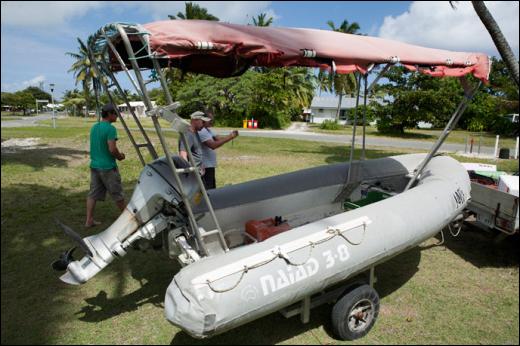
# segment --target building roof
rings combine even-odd
[[[133,107],[144,107],[145,105],[143,101],[129,101],[130,106]],[[128,105],[125,103],[123,103],[116,106],[120,107],[125,107]],[[152,101],[152,105],[154,105],[157,103],[154,101]]]
[[[316,108],[331,109],[337,109],[339,100],[339,97],[317,97],[319,96],[313,98],[312,102],[310,107],[316,109]],[[356,102],[356,98],[351,97],[347,97],[343,96],[341,104],[341,109],[346,109],[355,108]],[[375,101],[379,103],[383,103],[381,99],[369,98],[366,103],[370,103],[371,101]],[[364,104],[363,103],[363,98],[360,98],[360,105]]]

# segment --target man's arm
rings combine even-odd
[[[205,145],[214,150],[238,136],[238,131],[234,130],[236,131],[232,131],[229,135],[225,136],[216,136],[212,138],[214,139],[209,139],[203,142]]]
[[[179,154],[185,161],[189,161],[188,159],[188,155],[186,151],[185,150],[181,150],[180,149]]]
[[[112,155],[113,156],[118,160],[120,161],[125,159],[125,155],[118,150],[115,140],[109,140],[107,141],[109,150]]]

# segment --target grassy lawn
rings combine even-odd
[[[115,206],[109,199],[96,207],[96,216],[104,224],[92,230],[84,230],[85,198],[89,188],[88,130],[95,119],[57,119],[57,129],[45,127],[1,129],[1,139],[39,137],[39,146],[2,155],[1,182],[1,274],[1,344],[120,344],[350,344],[335,340],[330,331],[330,305],[312,309],[310,324],[303,325],[297,316],[286,320],[277,312],[209,340],[194,340],[164,319],[163,301],[166,288],[179,267],[160,252],[150,251],[144,253],[132,250],[122,259],[115,261],[85,285],[72,287],[58,281],[59,274],[52,271],[50,263],[71,244],[53,222],[55,217],[85,236],[101,232],[119,216]],[[519,306],[518,237],[496,244],[485,234],[468,230],[455,239],[448,235],[444,246],[435,246],[438,240],[434,238],[376,268],[376,289],[381,297],[381,311],[375,326],[366,337],[353,343],[360,344],[519,344]],[[278,139],[241,137],[219,149],[218,187],[303,168],[348,160],[348,147],[336,144]],[[139,161],[124,132],[119,130],[120,139],[119,145],[128,158],[119,164],[126,195],[130,196],[141,169]],[[373,158],[404,153],[398,150],[389,151],[382,148],[367,151],[368,157]],[[518,170],[518,162],[514,160],[498,160],[498,170]],[[167,132],[167,140],[176,148],[176,135]],[[158,144],[157,138],[152,136],[153,144]]]
[[[20,118],[24,116],[23,113],[24,112],[9,112],[11,111],[6,112],[2,111],[1,114],[1,121],[10,120],[17,120],[22,119]]]
[[[1,111],[0,113],[1,119],[6,119],[4,118],[12,116],[16,117],[23,116],[23,111]]]
[[[404,135],[398,135],[380,134],[375,126],[366,126],[366,136],[372,136],[392,138],[397,138],[405,140],[412,140],[435,141],[443,131],[440,129],[407,129]],[[468,138],[474,140],[474,151],[478,146],[480,140],[482,146],[494,147],[496,139],[496,134],[482,132],[482,133],[471,132],[462,130],[456,130],[451,132],[446,141],[448,143],[452,143],[465,144]],[[332,134],[341,134],[352,135],[352,126],[348,125],[338,130],[324,130],[320,129],[318,124],[309,124],[309,130],[314,132]],[[500,137],[499,147],[514,148],[516,144],[516,138],[501,136]],[[358,126],[356,132],[357,135],[361,135],[362,126]]]

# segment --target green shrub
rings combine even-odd
[[[336,120],[324,120],[320,125],[320,129],[329,130],[339,130],[341,127]]]

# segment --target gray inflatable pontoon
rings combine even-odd
[[[175,276],[166,293],[165,306],[167,319],[198,339],[220,333],[278,310],[333,285],[415,246],[434,235],[461,213],[469,196],[470,186],[467,173],[459,163],[448,157],[435,157],[427,166],[417,186],[405,192],[361,208],[345,212],[342,208],[343,202],[334,202],[348,167],[341,165],[323,167],[291,174],[302,180],[294,182],[290,174],[215,191],[215,203],[217,215],[230,228],[237,227],[246,220],[256,215],[261,218],[276,214],[288,215],[289,223],[299,224],[291,230],[259,243],[239,247],[227,253],[205,258],[184,268]],[[424,156],[419,154],[361,162],[361,178],[367,189],[376,188],[396,193],[405,186],[408,175]],[[242,195],[243,203],[234,205],[231,198],[242,189],[258,191],[264,199],[257,200],[249,194]],[[272,192],[261,189],[270,179],[282,192],[283,196],[269,196]],[[291,188],[290,183],[301,183],[300,188]],[[218,199],[222,204],[223,209],[218,209]]]
[[[346,184],[350,165],[345,163],[323,166],[257,180],[209,191],[209,196],[229,250],[223,250],[216,232],[212,232],[212,222],[206,206],[201,200],[192,175],[182,175],[183,185],[190,187],[185,191],[196,206],[193,210],[209,253],[203,255],[197,237],[189,230],[186,214],[175,183],[163,158],[145,166],[127,208],[115,223],[102,233],[78,241],[87,254],[82,260],[67,262],[67,271],[60,279],[71,284],[84,283],[116,258],[125,255],[131,244],[140,238],[153,239],[162,231],[165,249],[184,266],[172,281],[166,292],[165,311],[167,319],[196,338],[209,337],[279,310],[352,277],[430,238],[461,214],[470,196],[470,181],[464,167],[450,157],[438,156],[431,159],[421,174],[416,186],[403,192],[414,170],[425,157],[422,153],[353,162],[350,183]],[[259,220],[281,215],[292,228],[261,242],[253,242],[244,230],[247,220]],[[372,201],[367,197],[375,195],[380,197]]]

